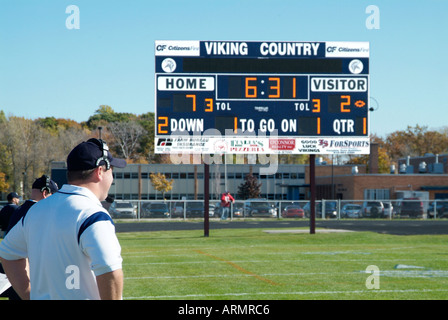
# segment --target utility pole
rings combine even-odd
[[[209,164],[204,163],[204,237],[208,237],[209,235]]]
[[[311,153],[310,158],[310,186],[311,192],[310,207],[310,234],[315,234],[315,202],[316,196],[315,175],[315,155]]]

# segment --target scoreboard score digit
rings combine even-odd
[[[244,41],[155,41],[155,87],[156,123],[155,127],[156,153],[192,152],[197,153],[246,153],[369,154],[369,42],[266,42]]]

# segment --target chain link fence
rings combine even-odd
[[[406,199],[396,200],[316,200],[316,219],[361,219],[365,218],[376,219],[400,219],[404,218],[419,219],[439,219],[448,218],[448,199],[434,200]],[[179,219],[204,218],[204,200],[116,200],[111,203],[102,202],[104,206],[114,219]],[[228,219],[249,218],[274,218],[278,219],[297,218],[309,218],[311,212],[309,200],[293,201],[283,201],[260,199],[249,199],[244,201],[238,200],[231,204],[228,215]],[[223,210],[218,200],[209,200],[209,218],[221,218]],[[0,201],[0,209],[8,202]]]
[[[448,199],[441,200],[398,199],[400,200],[317,200],[315,211],[316,219],[437,219],[448,218]],[[113,219],[132,219],[136,220],[151,219],[181,219],[204,218],[204,200],[117,200],[110,204],[105,205]],[[309,218],[311,211],[309,200],[297,201],[283,201],[260,199],[249,199],[244,201],[237,200],[229,207],[228,219],[253,218],[283,219],[294,218]],[[220,219],[224,213],[219,201],[210,200],[208,213],[210,218]]]

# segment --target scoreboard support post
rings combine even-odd
[[[310,164],[310,190],[311,194],[310,205],[310,234],[315,234],[315,200],[316,196],[315,175],[315,156],[314,154],[310,154],[309,158]]]
[[[204,163],[204,237],[208,237],[209,235],[209,164]]]

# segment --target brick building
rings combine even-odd
[[[398,199],[403,197],[403,194],[419,196],[425,194],[428,199],[439,199],[448,198],[448,154],[436,155],[429,155],[422,157],[408,157],[398,160],[398,168],[391,168],[391,174],[378,174],[378,144],[372,144],[369,160],[369,167],[368,174],[365,166],[358,166],[355,171],[353,166],[316,166],[316,195],[318,199],[352,199],[356,200],[373,199]],[[309,183],[309,172],[306,170],[306,182]]]
[[[316,190],[318,199],[353,199],[357,200],[370,199],[398,199],[404,191],[422,192],[423,191],[428,192],[429,199],[437,199],[448,198],[448,174],[342,174],[344,175],[324,176],[316,176]]]
[[[379,199],[397,199],[402,197],[403,192],[428,193],[428,199],[437,199],[448,198],[448,154],[437,156],[400,159],[399,168],[390,174],[378,174],[377,148],[372,144],[369,166],[369,173],[365,165],[326,165],[320,162],[316,167],[316,193],[317,199],[333,199],[356,200]],[[167,178],[175,180],[175,187],[165,196],[169,199],[181,199],[182,197],[203,199],[203,179],[202,166],[198,167],[197,186],[195,182],[195,165],[129,165],[125,168],[114,170],[115,181],[110,193],[117,199],[161,199],[161,194],[154,190],[148,178],[150,172],[160,172],[165,174]],[[262,184],[262,196],[269,199],[286,200],[304,200],[310,198],[309,165],[289,165],[279,164],[276,173],[272,175],[259,175],[260,165],[252,165],[253,172]],[[211,195],[218,194],[226,187],[235,194],[244,177],[250,171],[251,165],[233,164],[228,166],[212,167],[210,174],[211,179],[210,190]],[[52,179],[65,178],[65,163],[54,162],[52,168]],[[403,174],[399,174],[402,164],[407,164]],[[419,166],[424,161],[426,166]],[[63,185],[62,179],[58,184]],[[423,167],[427,170],[422,171]]]

